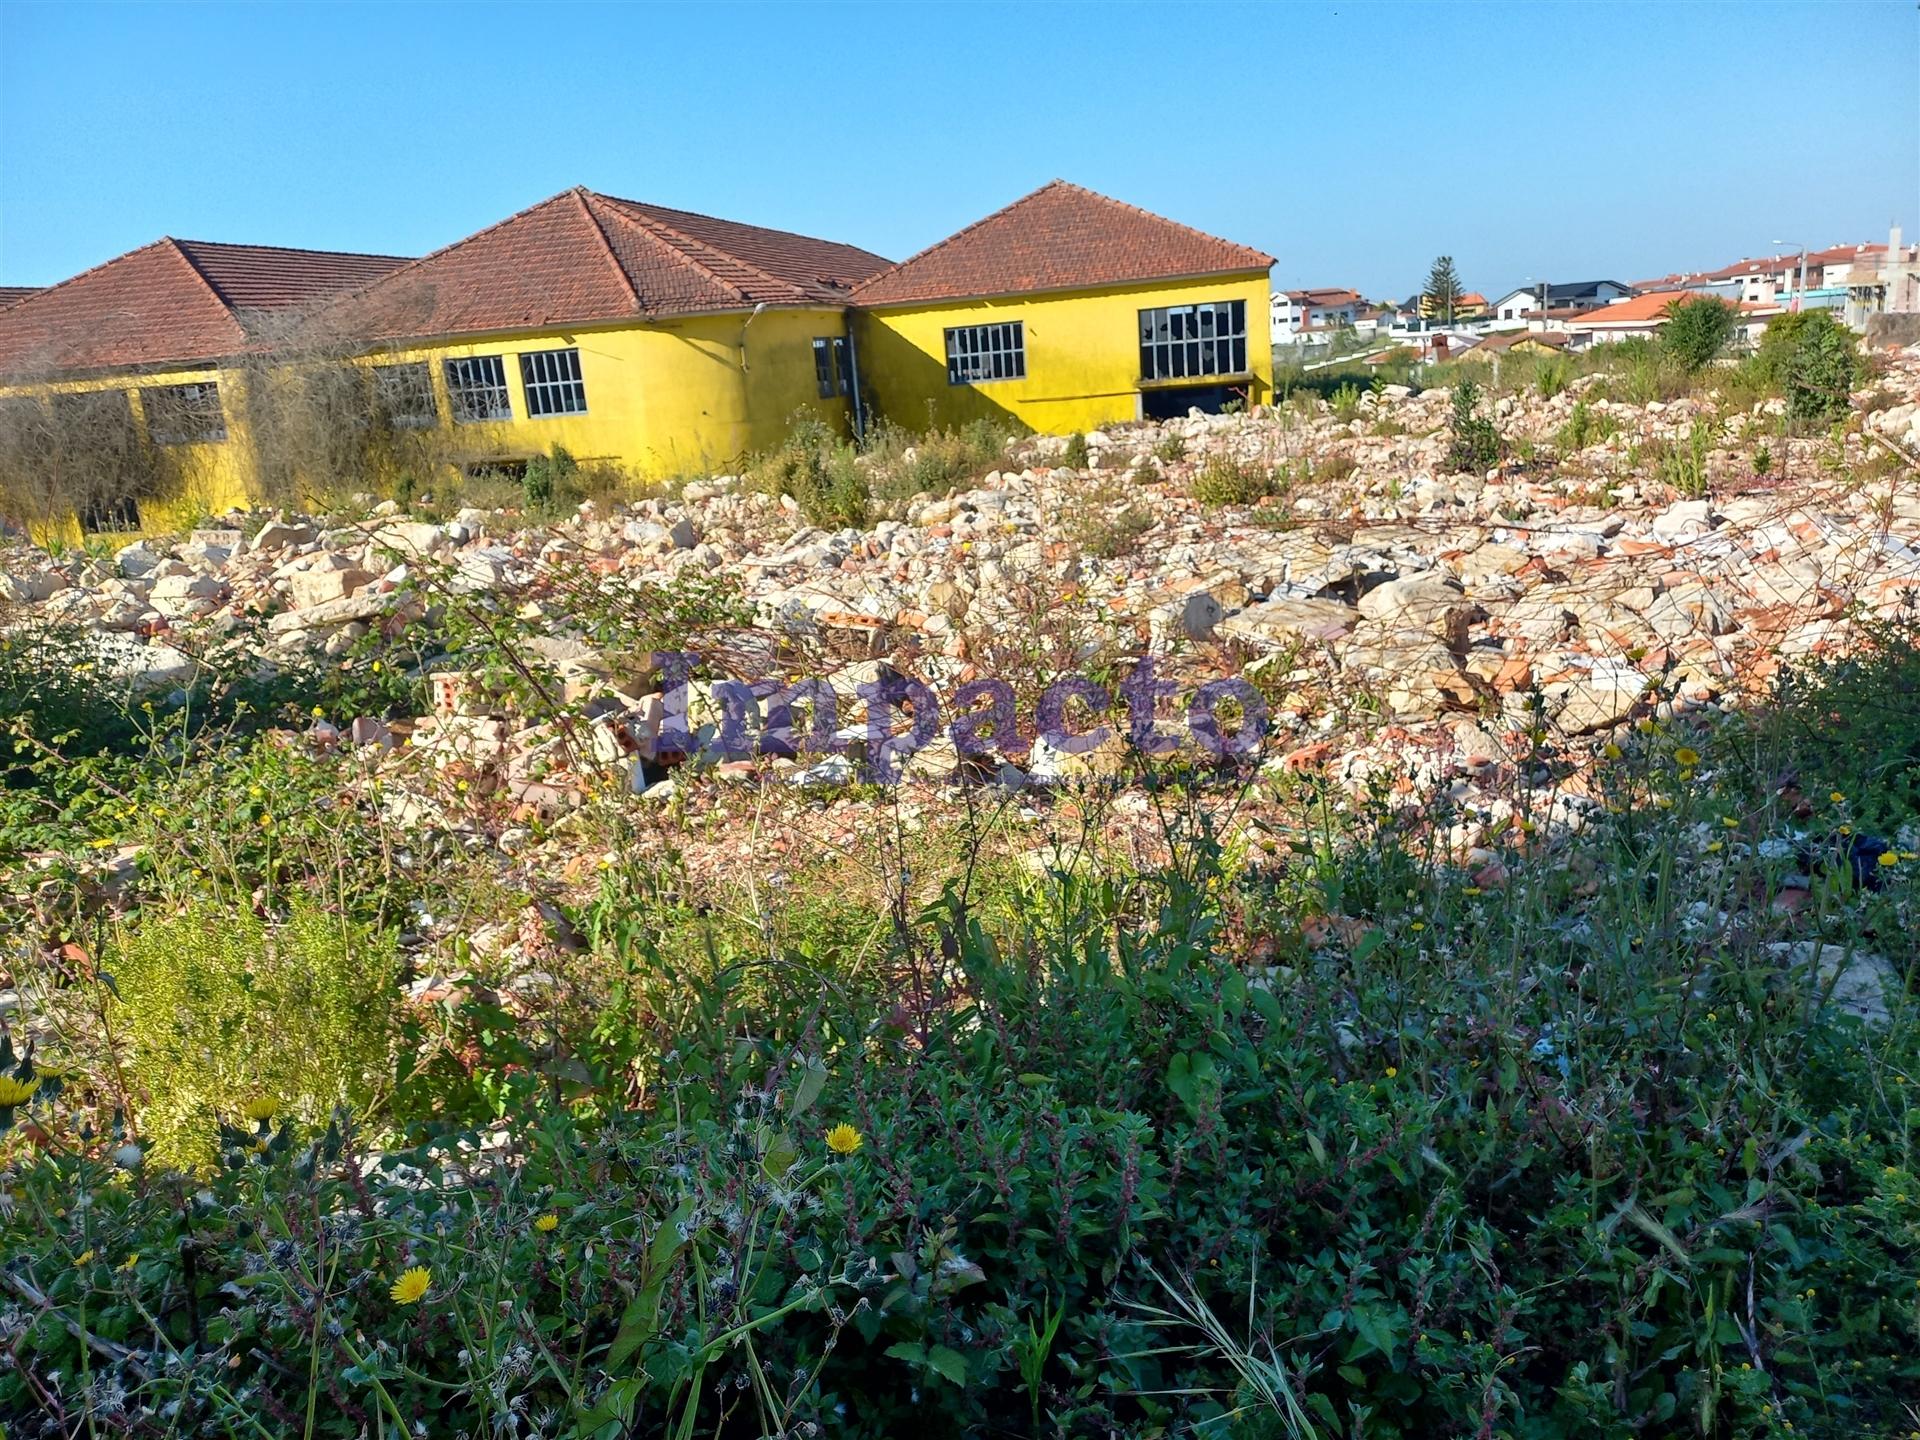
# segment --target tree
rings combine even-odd
[[[1667,320],[1662,333],[1662,345],[1688,372],[1697,371],[1719,355],[1732,337],[1735,323],[1735,310],[1717,297],[1701,295],[1673,302],[1667,308]]]
[[[1444,317],[1448,324],[1452,323],[1454,310],[1463,292],[1463,288],[1451,257],[1443,254],[1433,262],[1421,300],[1421,313],[1429,318]]]

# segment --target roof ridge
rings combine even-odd
[[[802,287],[771,272],[747,257],[723,250],[650,215],[632,215],[618,207],[631,204],[644,212],[648,208],[644,202],[622,201],[619,197],[599,196],[604,200],[613,202],[614,212],[629,223],[663,231],[676,249],[683,244],[704,253],[724,256],[734,263],[750,270],[763,279],[790,292],[799,299],[809,298]],[[686,259],[745,300],[748,296],[740,287],[726,280],[692,255]],[[739,224],[752,229],[771,230],[765,227],[704,215],[696,217],[722,224]],[[804,239],[811,239],[790,231],[769,231]],[[698,212],[679,212],[694,215]]]
[[[929,246],[906,257],[863,281],[849,292],[854,296],[922,259],[954,244],[985,225],[1057,186],[1073,187],[1063,179],[1056,177]]]
[[[588,223],[593,229],[609,266],[613,269],[620,283],[631,299],[636,313],[644,311],[644,306],[637,287],[613,247],[604,227],[588,199],[589,192],[582,187],[575,187],[572,193]]]
[[[766,272],[751,262],[704,244],[695,238],[651,218],[627,213],[616,205],[610,210],[624,224],[637,229],[681,264],[691,268],[732,294],[743,304],[749,299],[747,293],[741,286],[726,278],[688,249],[694,249],[714,254],[727,255],[729,259],[767,280],[798,294],[798,287]]]
[[[219,241],[168,237],[177,245],[227,249],[267,250],[288,254],[338,256],[408,262],[415,257],[377,252],[325,249],[301,246],[289,246],[250,242]]]
[[[440,257],[478,240],[576,192],[584,190],[583,186],[576,185],[527,206],[479,230],[466,235],[423,255],[409,259],[394,269],[368,280],[360,285],[325,298],[323,308],[330,309],[356,299],[377,287],[415,270]]]
[[[163,243],[188,269],[228,315],[238,325],[237,306],[215,283],[175,237],[163,237]],[[241,326],[244,335],[245,326]]]
[[[859,251],[865,254],[875,253],[853,243],[755,223],[657,203],[632,199],[597,191],[587,191],[593,197],[616,206],[631,206],[643,210],[665,210],[718,224],[730,225]]]
[[[1252,252],[1267,257],[1270,267],[1274,262],[1272,257],[1247,245],[1199,229],[1142,207],[1064,180],[1057,180],[1052,183],[1131,212],[1147,219],[1170,225],[1189,234],[1219,245]]]
[[[132,256],[173,243],[172,238],[165,236],[104,260],[82,271],[46,286],[38,287],[35,294],[26,297],[16,303],[23,305],[67,287]]]

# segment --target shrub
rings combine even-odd
[[[1205,506],[1252,505],[1281,492],[1284,487],[1271,465],[1215,453],[1208,457],[1194,477],[1193,497]]]
[[[1849,412],[1850,392],[1859,381],[1860,365],[1855,336],[1822,312],[1798,317],[1809,322],[1797,328],[1788,351],[1780,360],[1789,416],[1798,423],[1831,425]],[[1826,323],[1812,323],[1815,315]]]
[[[1573,377],[1573,364],[1567,357],[1555,356],[1541,361],[1535,379],[1535,388],[1541,398],[1550,400],[1566,390]]]
[[[1450,427],[1452,436],[1448,454],[1448,464],[1454,473],[1482,473],[1499,463],[1502,448],[1498,434],[1491,420],[1476,413],[1481,396],[1479,385],[1470,378],[1461,378],[1452,391]]]
[[[749,477],[756,489],[775,496],[791,496],[808,522],[825,529],[859,528],[869,523],[872,495],[869,483],[852,446],[839,438],[817,417],[808,416],[797,419],[781,447],[749,467]]]
[[[192,1167],[215,1158],[220,1120],[233,1120],[251,1097],[267,1097],[300,1121],[321,1124],[336,1106],[347,1104],[363,1115],[375,1112],[391,1081],[399,966],[393,936],[344,920],[304,894],[296,894],[284,919],[270,926],[251,911],[204,901],[174,915],[150,918],[121,930],[110,952],[115,998],[109,1009],[114,1031],[126,1041],[126,1071],[143,1096],[135,1118],[161,1160]]]
[[[1699,370],[1718,356],[1732,338],[1736,313],[1733,308],[1716,297],[1701,295],[1671,303],[1661,333],[1661,346],[1689,373]]]
[[[563,487],[569,485],[579,468],[572,455],[556,442],[547,455],[536,455],[528,461],[523,477],[523,496],[528,509],[535,512],[550,509]]]
[[[1707,493],[1708,481],[1707,457],[1717,438],[1716,427],[1703,420],[1691,425],[1684,442],[1663,442],[1656,453],[1656,472],[1659,479],[1681,495],[1690,498],[1697,498]]]
[[[1770,472],[1773,462],[1772,452],[1766,444],[1762,443],[1753,451],[1752,462],[1753,473],[1758,477],[1764,477]]]
[[[1582,399],[1576,403],[1567,421],[1563,423],[1555,438],[1555,443],[1563,454],[1570,455],[1612,437],[1618,431],[1618,422],[1612,415],[1604,412],[1596,414],[1586,400]]]
[[[1084,433],[1076,431],[1068,439],[1061,455],[1061,465],[1066,468],[1075,469],[1087,469],[1090,462],[1089,446]]]
[[[1168,430],[1162,433],[1155,443],[1153,450],[1154,457],[1164,464],[1175,463],[1185,458],[1187,449],[1186,438],[1177,432]]]
[[[1332,411],[1335,417],[1342,422],[1350,422],[1359,414],[1361,400],[1363,392],[1357,384],[1350,381],[1338,386],[1329,398]]]

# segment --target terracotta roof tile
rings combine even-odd
[[[0,308],[6,307],[39,292],[42,287],[26,286],[0,286]]]
[[[340,332],[368,339],[395,340],[746,309],[759,305],[842,305],[853,282],[886,266],[883,258],[847,245],[605,196],[578,188],[548,199],[344,296],[325,310],[322,321]]]
[[[175,240],[166,237],[15,302],[0,312],[0,374],[16,378],[212,361],[244,351],[249,343],[247,315],[311,302],[401,263],[397,258]]]
[[[1228,242],[1066,182],[1058,179],[855,288],[854,303],[870,307],[1113,285],[1146,280],[1267,270],[1274,258],[1258,250]]]

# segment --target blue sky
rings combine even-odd
[[[898,259],[1058,175],[1275,254],[1277,285],[1351,285],[1379,298],[1413,292],[1435,253],[1451,252],[1468,287],[1491,294],[1531,279],[1635,278],[1768,252],[1776,238],[1819,245],[1884,237],[1890,220],[1920,234],[1920,11],[1908,0],[1812,4],[1526,5],[890,5],[30,4],[0,0],[0,283],[49,283],[161,235],[415,254],[437,247],[572,185],[855,242]]]

